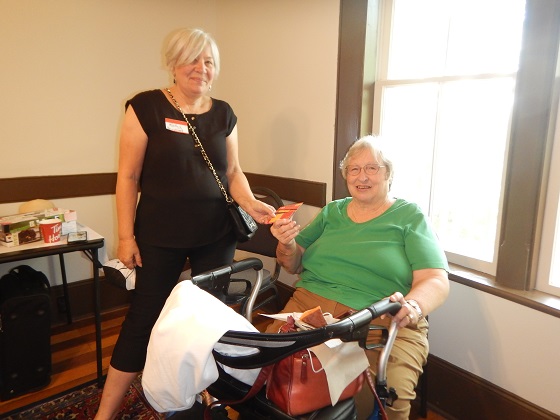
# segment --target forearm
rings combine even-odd
[[[276,251],[277,260],[282,267],[290,274],[299,274],[302,270],[301,262],[302,260],[302,250],[296,243],[294,239],[290,243],[286,244],[279,242]]]
[[[116,192],[117,222],[118,220],[118,234],[119,240],[125,240],[134,239],[134,223],[136,207],[138,196],[138,191],[137,182],[133,179],[119,176],[117,181]]]
[[[449,292],[449,282],[447,274],[444,270],[437,270],[439,272],[421,279],[413,282],[413,286],[410,291],[405,297],[406,300],[413,300],[417,302],[421,309],[423,316],[425,316],[432,312],[444,303],[448,296]]]
[[[229,174],[228,172],[229,193],[232,198],[240,205],[245,209],[250,208],[250,202],[255,200],[254,196],[251,191],[249,183],[244,173],[240,170],[236,170]]]

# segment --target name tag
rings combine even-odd
[[[165,119],[165,125],[166,129],[167,129],[174,132],[188,134],[189,132],[187,123],[184,121],[177,120],[166,118]]]

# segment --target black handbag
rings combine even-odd
[[[170,97],[179,111],[181,112],[193,137],[195,147],[200,149],[202,156],[212,173],[225,199],[229,216],[238,242],[245,242],[252,238],[258,228],[258,226],[254,219],[233,200],[228,194],[223,185],[201,143],[193,127],[177,102],[169,89],[166,89]]]
[[[234,231],[238,242],[245,242],[252,238],[258,228],[258,226],[254,219],[234,201],[232,201],[227,203],[228,212],[230,216],[233,226]]]

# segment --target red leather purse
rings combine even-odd
[[[283,411],[291,416],[295,416],[314,411],[327,406],[332,405],[328,385],[326,374],[319,360],[311,350],[306,349],[295,353],[276,363],[269,374],[266,387],[266,396]],[[364,373],[355,378],[344,390],[339,399],[341,401],[353,397],[361,390],[364,380]]]
[[[210,410],[217,405],[234,405],[244,402],[255,395],[266,384],[266,397],[271,401],[281,410],[291,416],[296,416],[312,412],[328,406],[332,404],[326,374],[317,356],[309,349],[303,349],[281,360],[273,365],[263,367],[251,389],[245,397],[237,401],[216,401],[206,407],[204,414],[205,420],[211,420]],[[339,398],[340,402],[357,394],[362,388],[364,381],[366,381],[377,398],[373,384],[368,376],[367,368],[345,388]],[[295,331],[294,317],[289,316],[287,322],[280,329],[280,333]]]

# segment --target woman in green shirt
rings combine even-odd
[[[393,177],[393,164],[383,153],[380,138],[367,136],[353,143],[340,166],[351,197],[334,201],[326,205],[309,225],[301,230],[294,220],[278,220],[270,229],[278,240],[277,259],[288,272],[300,274],[295,292],[283,312],[302,312],[320,305],[323,311],[337,316],[352,310],[359,310],[387,296],[403,305],[402,309],[393,317],[399,328],[387,370],[388,385],[396,389],[399,398],[388,410],[390,419],[409,419],[410,401],[415,398],[415,388],[429,351],[427,339],[428,325],[425,316],[444,303],[449,291],[447,259],[427,219],[417,205],[391,197],[389,193]],[[370,413],[371,397],[358,398],[358,410],[361,418]],[[378,352],[367,351],[371,366],[375,368]],[[267,331],[277,331],[279,325],[276,321]],[[388,326],[390,319],[380,320]]]

